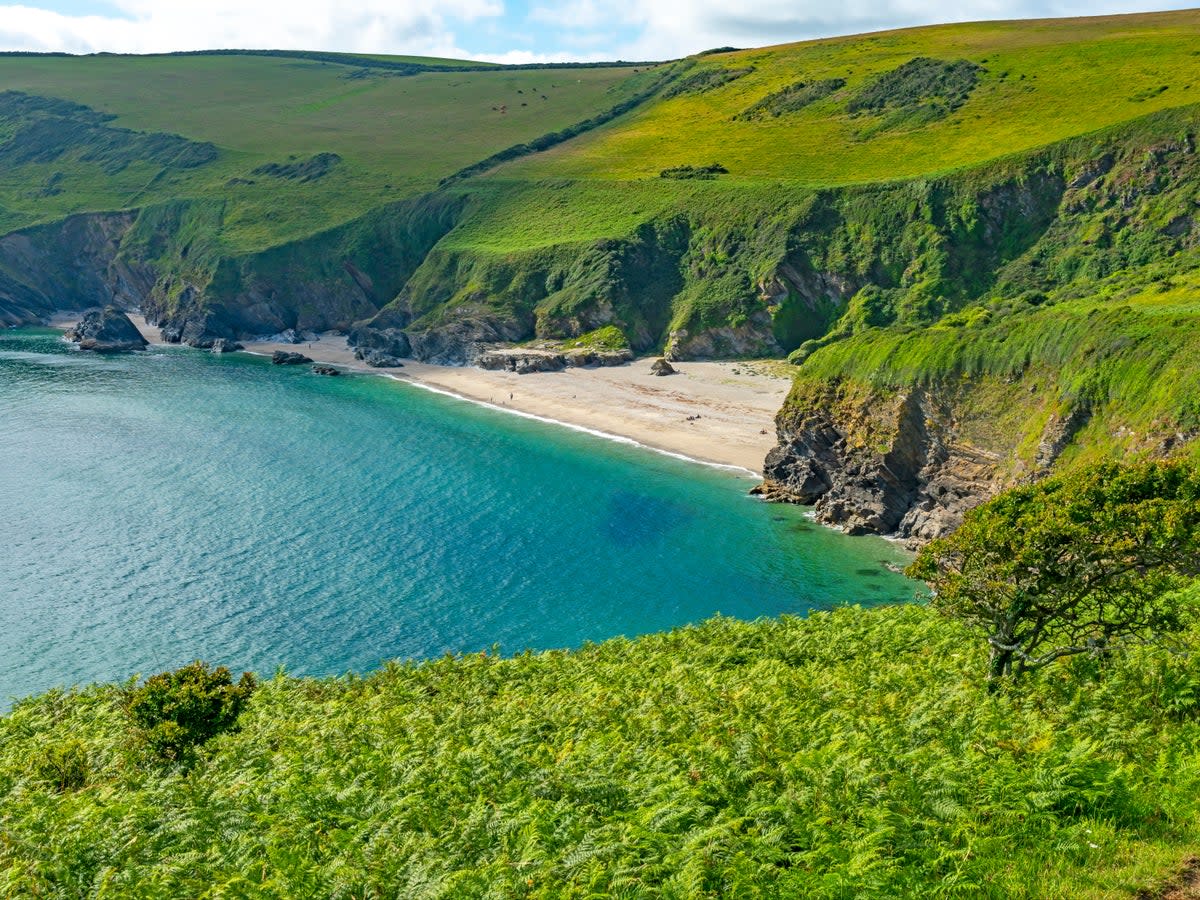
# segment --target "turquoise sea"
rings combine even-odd
[[[800,508],[765,505],[745,495],[753,482],[742,476],[546,423],[521,418],[376,376],[327,378],[244,355],[223,356],[176,348],[105,358],[73,351],[53,330],[0,331],[0,710],[13,698],[71,684],[149,674],[198,659],[262,673],[332,674],[369,670],[388,658],[419,658],[498,647],[502,653],[561,647],[669,628],[721,613],[748,619],[854,602],[868,604],[911,599],[915,585],[884,567],[904,560],[904,553],[881,539],[849,538],[814,524]]]

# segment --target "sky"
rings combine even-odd
[[[510,62],[670,59],[719,46],[753,47],[834,35],[954,21],[1084,15],[1188,8],[1197,2],[1114,0],[891,0],[705,0],[683,3],[666,0],[357,0],[36,0],[28,5],[0,4],[0,50],[137,53],[220,48],[295,49],[423,55]]]

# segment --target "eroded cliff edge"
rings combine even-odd
[[[771,499],[815,504],[818,519],[854,533],[871,532],[897,536],[915,545],[956,528],[967,510],[1003,488],[1091,459],[1200,455],[1200,228],[1200,165],[1193,122],[1183,121],[1170,137],[1144,132],[1067,148],[1044,170],[1062,176],[1051,218],[1035,239],[994,270],[989,288],[927,322],[907,320],[884,292],[859,291],[835,329],[797,354],[797,383],[777,419],[778,445],[767,458],[760,494]],[[1024,217],[1021,195],[1009,194],[1001,203]]]

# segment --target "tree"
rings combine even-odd
[[[906,572],[931,584],[935,608],[985,633],[990,649],[990,677],[994,680],[1041,667],[1071,654],[1106,652],[1122,641],[1154,639],[1182,629],[1185,604],[1175,595],[1200,573],[1200,472],[1184,463],[1153,462],[1130,465],[1104,463],[1011,490],[969,512],[959,530],[924,547]]]

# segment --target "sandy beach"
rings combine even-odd
[[[622,367],[570,369],[557,372],[520,374],[467,367],[445,367],[406,360],[402,368],[375,369],[357,360],[343,336],[328,332],[310,344],[246,343],[246,352],[270,356],[276,350],[300,352],[314,360],[348,370],[389,376],[517,413],[534,416],[630,440],[651,448],[707,462],[760,473],[765,455],[775,444],[774,418],[791,386],[787,365],[776,362],[683,362],[675,364],[678,374],[659,377],[649,371],[654,358],[643,358]],[[162,334],[139,316],[130,316],[151,344],[162,344]],[[75,319],[63,316],[51,322],[57,327],[67,328]]]

